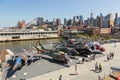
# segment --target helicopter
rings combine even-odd
[[[85,56],[92,54],[101,54],[106,51],[105,49],[100,42],[92,41],[88,41],[90,40],[86,41],[82,40],[80,41],[75,39],[71,39],[66,42],[67,47],[71,47],[77,50],[80,54],[80,55]]]
[[[101,53],[106,51],[104,47],[98,42],[94,42],[96,41],[92,42],[87,42],[85,45],[89,47],[93,53]]]
[[[93,54],[92,50],[87,46],[86,46],[84,42],[77,41],[71,40],[65,43],[66,47],[71,48],[73,49],[71,51],[74,53],[71,55],[76,56],[80,56],[87,57],[92,54]]]
[[[35,47],[39,54],[40,53],[45,54],[53,58],[54,60],[62,62],[67,63],[70,61],[71,61],[71,60],[65,50],[62,50],[63,47],[59,47],[61,46],[54,48],[56,49],[47,49],[44,47],[42,45],[40,42],[41,41],[37,42],[37,44],[35,45],[40,44],[38,45],[42,48],[41,49],[36,46],[35,46]]]

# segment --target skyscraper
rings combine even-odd
[[[53,19],[53,23],[52,21],[53,24],[51,25],[56,25],[56,22],[54,17]]]
[[[67,24],[67,20],[68,19],[64,18],[64,23],[65,27]]]
[[[70,18],[67,22],[67,26],[71,26],[73,24],[73,20],[71,19]]]
[[[77,17],[75,15],[73,18],[73,25],[76,25],[77,19]]]
[[[96,26],[99,27],[99,16],[97,14],[96,21]]]
[[[114,23],[115,27],[118,27],[120,25],[119,16],[118,18],[118,13],[116,13],[115,16]]]
[[[118,18],[118,13],[116,13],[115,16],[115,18]]]
[[[79,17],[79,26],[82,27],[83,27],[83,16],[81,14]]]
[[[74,26],[78,26],[82,25],[83,21],[83,16],[81,15],[79,16],[74,16],[73,19],[73,24]]]
[[[90,26],[90,19],[88,17],[87,20],[84,20],[84,26]]]
[[[92,14],[91,12],[90,17],[93,17],[93,13]]]
[[[61,23],[61,19],[57,18],[56,20],[56,24],[58,27]]]
[[[104,16],[102,20],[103,20],[102,23],[102,27],[108,28],[109,27],[113,27],[114,26],[114,22],[112,14],[111,13],[109,14],[105,16]]]
[[[44,23],[44,18],[43,17],[39,17],[37,20],[37,24],[38,26],[42,26]]]
[[[81,14],[79,17],[80,18],[78,19],[83,21],[83,16]]]
[[[97,16],[98,20],[97,24],[98,22],[98,27],[102,28],[103,21],[103,17],[99,16],[101,17]]]
[[[100,16],[103,17],[103,15],[104,14],[100,13]]]
[[[95,23],[94,20],[93,13],[91,13],[90,18],[90,26],[92,26],[93,27]]]

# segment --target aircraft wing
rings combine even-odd
[[[16,54],[15,57],[17,56],[21,56],[24,61],[27,61],[31,56],[35,57],[33,56],[37,57],[35,56],[40,56],[40,54],[38,54],[36,50],[29,50],[31,51],[24,50],[23,52],[19,53]]]

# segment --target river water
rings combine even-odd
[[[19,41],[5,42],[0,42],[0,51],[4,49],[8,49],[12,50],[12,51],[17,53],[22,51],[22,49],[24,49],[28,50],[35,46],[37,42],[38,41],[40,41],[44,47],[45,46],[47,48],[53,47],[52,46],[52,44],[55,43],[59,43],[60,41],[60,39],[45,39],[41,40],[32,40],[23,41]]]

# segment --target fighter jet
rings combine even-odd
[[[13,66],[12,71],[13,71],[17,70],[21,68],[26,64],[28,64],[28,62],[31,62],[37,59],[40,59],[40,55],[36,52],[38,51],[32,50],[26,51],[28,50],[23,49],[22,52],[18,53],[15,54],[12,59],[13,63]]]
[[[15,59],[14,64],[12,71],[14,71],[18,69],[22,68],[22,66],[24,62],[21,56],[19,56]]]

